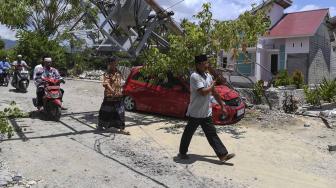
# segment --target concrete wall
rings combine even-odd
[[[310,48],[310,42],[309,37],[304,37],[300,38],[290,38],[286,39],[286,53],[288,54],[292,53],[296,54],[301,53],[309,53]]]
[[[308,83],[311,84],[317,84],[321,82],[324,77],[328,79],[330,78],[330,60],[331,56],[330,51],[331,46],[330,41],[330,37],[328,31],[328,30],[325,24],[322,24],[315,35],[315,36],[311,37],[310,40],[310,51],[308,75]]]
[[[269,13],[268,14],[269,18],[270,16],[271,23],[271,27],[272,27],[283,17],[284,13],[284,8],[276,3],[273,3],[273,5]]]
[[[295,54],[288,54],[287,57],[287,66],[286,68],[290,76],[291,75],[295,72],[293,71],[299,71],[304,74],[304,79],[305,83],[308,83],[308,69],[309,59],[309,55],[307,52],[306,54],[302,53],[299,53]]]
[[[330,64],[331,68],[331,78],[334,79],[336,78],[336,42],[335,40],[332,44],[331,51],[331,66]]]

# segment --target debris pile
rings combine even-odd
[[[96,80],[100,80],[102,76],[104,73],[104,71],[100,70],[93,70],[91,71],[86,71],[79,75],[80,80],[81,79]]]
[[[4,163],[0,161],[0,187],[9,187],[28,188],[38,183],[38,181],[33,180],[29,180],[25,178],[20,174],[16,172],[17,173],[10,171],[7,167],[6,168]]]
[[[101,80],[102,76],[104,73],[104,71],[102,70],[92,70],[90,71],[85,71],[77,77],[81,78],[79,79],[96,80]],[[118,70],[121,74],[124,80],[126,80],[129,74],[130,74],[131,68],[123,66],[118,66],[117,68]]]
[[[297,101],[297,105],[300,106],[304,105],[306,103],[304,95],[304,91],[302,89],[298,89],[278,88],[274,88],[272,87],[265,91],[265,94],[269,102],[272,106],[272,109],[276,109],[280,110],[283,109],[283,104],[287,97],[285,96],[291,96]],[[253,89],[249,88],[236,88],[236,89],[243,98],[250,103],[254,103],[254,94]],[[261,102],[263,104],[267,104],[267,101],[263,98]]]

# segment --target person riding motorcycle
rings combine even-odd
[[[42,66],[39,66],[35,67],[34,74],[34,81],[37,88],[36,92],[37,96],[37,105],[38,111],[40,111],[43,104],[44,89],[43,78],[51,77],[52,78],[56,79],[63,80],[58,71],[56,68],[52,67],[52,58],[48,57],[47,57],[43,59],[43,61]],[[61,88],[61,90],[63,96],[64,92]],[[64,108],[62,107],[62,109],[66,109]],[[63,83],[65,82],[63,81],[62,81]]]
[[[7,70],[11,68],[11,66],[8,61],[8,58],[3,59],[5,60],[0,60],[0,74],[2,74],[4,70]]]
[[[5,72],[11,68],[11,66],[8,61],[8,58],[3,59],[5,60],[0,60],[0,80],[1,80],[7,75],[4,75]]]
[[[30,68],[27,64],[22,58],[22,55],[18,55],[17,58],[17,60],[13,62],[12,67],[13,65],[14,69],[13,81],[11,82],[15,83],[16,83],[16,82],[18,78],[18,74],[19,72],[22,68],[23,67],[27,68],[28,69]]]

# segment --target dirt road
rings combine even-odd
[[[99,83],[68,80],[64,86],[65,92],[64,104],[68,108],[59,122],[44,121],[42,117],[19,119],[12,121],[13,126],[22,128],[22,134],[16,134],[14,138],[1,142],[0,160],[4,160],[11,170],[20,172],[25,177],[38,181],[37,187],[259,187],[336,187],[336,154],[327,151],[327,144],[336,144],[336,131],[325,127],[319,120],[296,117],[274,122],[260,118],[254,118],[258,115],[252,115],[237,125],[219,128],[220,136],[230,151],[237,154],[236,158],[224,165],[219,163],[201,131],[194,137],[190,149],[191,159],[187,161],[179,161],[175,157],[185,121],[170,118],[136,113],[127,113],[127,126],[132,135],[128,136],[114,133],[98,133],[94,131],[97,120],[97,111],[102,100],[102,89]],[[14,100],[24,110],[28,112],[34,110],[31,100],[34,95],[34,87],[30,87],[28,93],[24,94],[16,93],[6,88],[0,88],[0,109],[4,107]],[[310,127],[304,127],[305,122]]]

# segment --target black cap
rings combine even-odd
[[[195,56],[195,64],[199,64],[208,60],[207,55],[203,54],[201,55]]]

